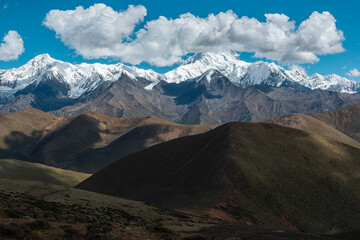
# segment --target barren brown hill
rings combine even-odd
[[[55,168],[40,164],[27,162],[11,159],[0,159],[0,178],[17,179],[35,181],[43,182],[49,184],[53,184],[65,186],[72,187],[78,184],[90,176],[90,174],[81,173],[72,171]]]
[[[356,140],[360,142],[360,104],[355,104],[346,107],[340,108],[336,110],[315,114],[310,114],[311,116],[324,122],[340,131]]]
[[[34,109],[21,112],[5,114],[0,115],[0,158],[11,158],[40,163],[47,165],[76,171],[92,173],[99,170],[120,158],[148,147],[174,138],[206,132],[214,127],[210,125],[183,125],[174,123],[154,117],[115,118],[95,113],[87,113],[77,116],[69,118],[58,118],[38,110]]]
[[[314,133],[268,123],[229,123],[203,134],[180,138],[154,146],[119,160],[81,183],[77,187],[83,189],[126,198],[154,203],[162,206],[186,209],[196,209],[229,221],[256,224],[279,225],[314,233],[325,233],[357,230],[360,226],[360,159],[360,149],[339,142]]]
[[[44,131],[51,125],[56,123],[59,119],[59,118],[36,109],[31,109],[13,113],[0,114],[0,158],[15,158],[20,157],[20,158],[36,144],[42,136]]]
[[[290,115],[285,115],[272,118],[271,119],[263,120],[263,122],[274,123],[282,125],[312,132],[319,134],[355,147],[360,148],[360,143],[347,135],[332,127],[326,123],[311,116],[303,114],[288,114]]]
[[[136,117],[125,119],[114,118],[94,113],[86,113],[75,118],[67,124],[57,129],[43,139],[30,154],[31,158],[47,165],[83,172],[93,173],[105,167],[120,158],[141,150],[153,145],[179,137],[205,132],[213,128],[213,126],[206,125],[202,126],[198,125],[181,125],[153,117]]]

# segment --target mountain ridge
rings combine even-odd
[[[178,67],[163,74],[158,73],[152,70],[146,70],[132,66],[127,66],[121,63],[108,65],[96,63],[92,64],[83,63],[75,65],[54,59],[47,54],[42,54],[35,57],[21,67],[5,70],[0,70],[0,95],[3,98],[9,98],[18,91],[32,84],[37,84],[48,76],[53,76],[69,85],[68,97],[72,98],[76,98],[94,89],[101,83],[105,81],[115,81],[119,78],[121,74],[126,74],[131,78],[135,79],[138,77],[145,78],[150,82],[146,89],[151,90],[156,84],[162,80],[171,83],[178,83],[199,77],[207,71],[211,69],[218,70],[233,82],[250,85],[264,84],[279,87],[285,80],[297,83],[309,89],[318,89],[350,93],[357,93],[360,88],[360,84],[354,81],[333,74],[324,76],[317,74],[309,76],[305,73],[297,69],[287,70],[273,62],[267,62],[259,61],[252,63],[248,63],[240,60],[238,55],[234,52],[213,53],[198,53],[188,58]]]

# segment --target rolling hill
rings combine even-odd
[[[4,114],[0,115],[0,158],[4,159],[8,158],[40,163],[50,166],[82,172],[92,173],[97,171],[120,158],[153,145],[179,137],[205,132],[215,127],[211,125],[183,125],[174,123],[154,117],[115,118],[95,113],[87,113],[68,118],[58,118],[36,109],[32,109],[21,112]]]
[[[34,181],[43,182],[49,184],[53,184],[65,186],[72,187],[76,185],[92,175],[89,174],[82,173],[66,170],[60,169],[40,164],[27,162],[11,159],[0,159],[0,178],[16,179]]]
[[[19,112],[7,114],[1,113],[0,116],[0,154],[1,158],[22,158],[24,154],[30,150],[42,137],[46,131],[48,127],[56,123],[59,119],[59,118],[36,109],[30,109]]]
[[[181,125],[153,117],[137,117],[125,119],[114,118],[94,113],[86,113],[75,118],[67,124],[57,129],[42,140],[30,154],[32,159],[40,159],[41,163],[53,166],[77,171],[93,173],[99,170],[120,158],[153,145],[179,137],[205,132],[213,128],[213,126],[207,125]]]
[[[251,224],[279,225],[312,233],[332,233],[359,229],[360,225],[360,160],[360,149],[342,143],[317,134],[269,123],[228,123],[206,133],[175,139],[149,148],[121,159],[93,175],[77,186],[77,188],[131,199],[144,201],[171,208],[186,209],[195,209],[229,221]]]
[[[290,127],[308,131],[316,133],[349,145],[355,147],[360,148],[360,142],[359,142],[349,136],[352,136],[356,136],[350,133],[351,130],[341,132],[333,127],[332,127],[325,122],[318,119],[312,116],[303,114],[290,114],[276,117],[269,119],[261,121],[263,122],[274,123]],[[345,132],[350,135],[348,136],[343,132]],[[322,113],[318,115],[323,116]]]
[[[360,142],[360,104],[354,104],[349,106],[337,109],[333,111],[329,111],[316,114],[310,114],[311,116],[324,122],[347,135]]]

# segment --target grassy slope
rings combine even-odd
[[[354,230],[360,227],[360,160],[359,162],[360,150],[317,134],[273,124],[263,123],[230,123],[206,133],[177,139],[154,146],[124,158],[95,174],[76,187],[84,189],[139,200],[147,201],[169,207],[200,209],[218,216],[224,216],[228,219],[255,224],[282,225],[314,233],[324,233]]]
[[[312,132],[319,134],[355,147],[360,148],[360,142],[357,141],[346,135],[333,127],[330,126],[326,123],[311,116],[303,114],[291,114],[287,115],[280,116],[265,120],[262,122],[266,122],[280,124],[286,126],[295,128]]]
[[[40,164],[27,162],[11,159],[0,159],[0,178],[20,179],[25,180],[29,180],[43,182],[50,184],[55,184],[59,185],[72,187],[76,185],[92,175],[88,174],[65,170],[47,166]]]

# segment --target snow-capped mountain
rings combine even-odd
[[[117,81],[124,73],[135,81],[140,77],[146,79],[150,83],[144,88],[149,91],[162,80],[169,83],[180,83],[192,79],[200,78],[204,74],[209,74],[213,70],[219,71],[231,81],[237,83],[249,85],[268,85],[276,87],[280,87],[286,82],[292,82],[311,89],[319,89],[345,93],[356,93],[360,92],[360,84],[334,74],[325,76],[317,74],[310,76],[296,69],[286,70],[281,66],[271,63],[260,61],[253,63],[248,63],[240,60],[238,55],[234,52],[230,51],[221,53],[199,53],[192,56],[187,59],[178,67],[164,74],[159,74],[152,70],[146,70],[122,64],[122,63],[110,65],[96,63],[92,64],[83,63],[76,65],[53,59],[47,54],[43,54],[36,57],[21,67],[7,70],[0,70],[0,98],[2,101],[10,99],[20,90],[22,90],[31,85],[36,85],[49,79],[55,80],[66,85],[67,93],[67,97],[73,98],[77,98],[85,93],[91,92],[104,82],[109,81]]]
[[[319,89],[338,92],[348,93],[352,94],[355,93],[359,93],[360,89],[360,85],[359,83],[334,74],[323,76],[317,73],[310,76],[305,76],[307,77],[296,79],[295,77],[293,80],[306,87],[313,89]]]
[[[319,74],[316,74],[309,76],[305,73],[296,69],[286,70],[281,66],[271,63],[260,61],[253,63],[248,63],[240,60],[238,55],[234,52],[217,53],[198,53],[184,61],[182,65],[175,69],[164,74],[164,81],[178,83],[190,79],[199,77],[210,69],[214,69],[219,71],[233,82],[249,85],[258,85],[263,84],[278,87],[282,85],[286,81],[294,82],[311,89],[319,89],[352,94],[360,91],[360,84],[356,82],[339,76],[334,74],[323,76]]]
[[[127,66],[121,63],[112,65],[100,64],[99,63],[91,64],[84,63],[77,65],[72,64],[53,59],[47,54],[42,54],[29,61],[29,62],[19,68],[0,71],[0,93],[4,98],[4,95],[11,95],[18,91],[23,89],[32,84],[37,84],[46,79],[53,78],[68,85],[70,90],[68,94],[72,99],[80,96],[84,93],[95,89],[98,85],[104,81],[115,81],[124,73],[134,79],[141,77],[151,81],[159,81],[159,75],[152,70],[145,70],[130,66]]]

